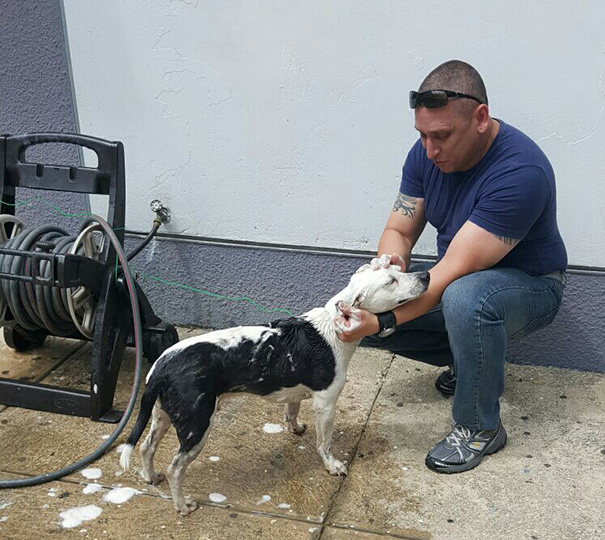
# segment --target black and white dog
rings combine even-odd
[[[123,470],[128,469],[134,448],[152,416],[152,423],[150,431],[141,447],[142,475],[147,482],[156,484],[164,478],[155,472],[153,461],[159,443],[172,423],[181,445],[166,473],[176,510],[185,516],[196,508],[196,504],[185,502],[182,489],[183,477],[187,467],[200,453],[206,440],[217,405],[228,393],[245,392],[259,395],[273,401],[286,403],[286,419],[292,432],[299,434],[304,433],[305,425],[297,421],[301,400],[312,398],[316,419],[317,451],[329,473],[333,475],[347,474],[346,466],[334,457],[331,448],[333,421],[337,400],[344,386],[349,362],[358,343],[345,343],[338,338],[337,329],[344,329],[343,306],[361,308],[376,313],[387,311],[424,293],[430,280],[428,272],[402,273],[400,267],[375,259],[371,265],[364,265],[352,276],[347,287],[337,294],[322,308],[316,308],[298,317],[277,320],[268,326],[251,326],[220,330],[184,340],[166,350],[153,366],[147,377],[138,417],[120,459]],[[353,328],[359,319],[354,308],[347,318],[347,329]]]

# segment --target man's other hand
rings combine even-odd
[[[403,258],[397,253],[391,254],[383,254],[379,257],[372,259],[370,263],[372,270],[377,270],[381,268],[387,268],[393,266],[397,267],[403,272],[407,272],[406,264]]]
[[[340,303],[339,305],[340,315],[334,320],[337,336],[344,342],[355,342],[360,340],[364,337],[377,333],[379,330],[378,320],[376,315],[367,311],[349,306],[348,304]]]

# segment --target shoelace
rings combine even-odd
[[[469,439],[471,435],[471,431],[467,428],[459,424],[454,424],[451,433],[446,437],[446,441],[452,446],[458,447],[464,440]]]

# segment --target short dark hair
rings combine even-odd
[[[458,60],[450,60],[438,66],[429,73],[420,86],[418,91],[422,92],[430,90],[447,90],[467,94],[475,97],[487,105],[488,101],[487,94],[484,82],[477,70],[468,63]]]

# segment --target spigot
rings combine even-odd
[[[171,219],[171,215],[170,210],[163,205],[161,201],[156,199],[151,202],[150,205],[152,211],[155,212],[162,224],[169,223]]]

